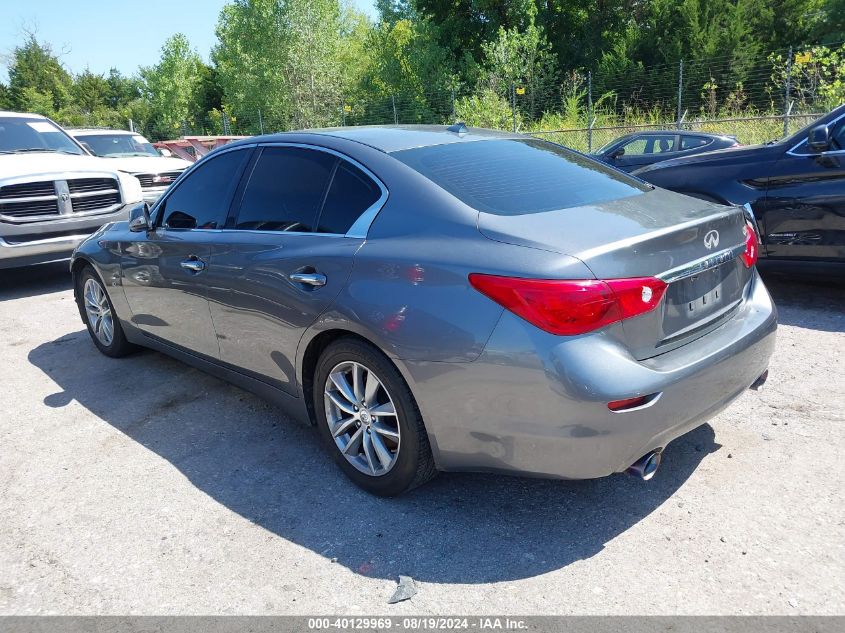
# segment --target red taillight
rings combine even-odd
[[[612,411],[618,411],[636,408],[648,403],[648,396],[640,396],[621,400],[609,402],[607,406]]]
[[[746,268],[750,268],[755,265],[758,259],[758,238],[750,222],[746,222],[746,226],[744,230],[745,238],[745,249],[741,256],[741,258]]]
[[[655,308],[660,302],[666,290],[666,283],[656,278],[642,278],[603,280],[554,280],[515,278],[474,273],[469,276],[470,284],[480,292],[534,325],[550,333],[560,335],[576,335],[592,331],[618,321],[645,313]]]

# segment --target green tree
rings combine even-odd
[[[0,82],[0,110],[5,109],[9,109],[12,107],[11,100],[8,88],[4,83]]]
[[[23,111],[32,111],[50,115],[70,103],[71,95],[72,79],[48,44],[39,42],[34,33],[27,33],[23,44],[14,48],[9,66],[9,99],[13,109]]]
[[[110,87],[108,82],[103,75],[93,73],[87,68],[83,72],[75,77],[71,92],[75,107],[86,113],[93,113],[97,111],[105,110],[109,105]]]
[[[117,68],[111,68],[106,79],[108,86],[108,103],[109,107],[115,109],[123,107],[141,96],[141,87],[137,78],[131,78],[123,76]]]
[[[144,96],[149,103],[156,130],[150,130],[152,136],[177,135],[181,133],[184,125],[196,124],[196,99],[201,80],[202,59],[191,46],[185,34],[177,33],[169,38],[162,47],[160,61],[154,66],[141,68],[140,73]]]
[[[356,13],[350,9],[342,10],[338,0],[236,0],[222,9],[217,28],[219,43],[213,52],[226,102],[234,112],[254,114],[259,108],[270,127],[283,129],[329,125],[339,121],[343,89],[349,82],[347,70],[343,65],[347,45],[355,45],[354,36],[360,31],[351,23]]]

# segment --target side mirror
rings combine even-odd
[[[822,124],[811,129],[808,134],[808,147],[815,152],[823,152],[829,149],[831,140],[830,137],[830,132],[827,125]]]
[[[141,203],[130,210],[129,223],[128,227],[130,231],[135,232],[149,231],[152,227],[152,224],[149,213],[149,208],[147,203]]]
[[[158,151],[162,157],[172,157],[173,153],[169,149],[165,148],[159,148]]]
[[[620,147],[611,153],[610,156],[611,159],[617,159],[623,156],[624,156],[625,152],[624,147]]]

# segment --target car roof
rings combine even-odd
[[[138,135],[140,133],[124,130],[97,128],[64,128],[67,132],[73,135],[83,135],[106,134],[133,135]]]
[[[30,119],[46,119],[47,117],[39,114],[31,113],[27,113],[7,111],[0,111],[0,116],[7,117],[32,118]]]
[[[455,143],[473,142],[502,139],[526,138],[522,135],[463,126],[459,128],[455,126],[435,125],[405,125],[359,126],[313,129],[253,137],[239,142],[282,142],[292,135],[300,137],[307,135],[318,136],[329,136],[357,142],[387,153],[410,149]]]
[[[667,129],[659,129],[655,130],[643,130],[626,134],[617,138],[619,140],[633,138],[638,136],[660,134],[664,134],[686,136],[701,136],[713,138],[730,138],[728,134],[704,132],[689,130]]]

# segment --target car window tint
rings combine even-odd
[[[709,144],[712,141],[706,137],[696,136],[681,136],[681,143],[680,147],[682,151],[690,149],[699,148]]]
[[[321,213],[317,230],[321,232],[345,234],[363,212],[373,205],[381,196],[381,190],[375,182],[362,171],[347,161],[341,161],[336,172],[327,196]]]
[[[164,227],[176,229],[211,229],[222,228],[225,223],[232,195],[237,185],[242,167],[249,154],[249,150],[236,150],[209,157],[205,159],[181,182],[164,203]]]
[[[647,135],[635,139],[624,146],[624,155],[628,156],[661,153],[672,151],[674,140],[674,135]]]
[[[635,155],[641,155],[646,153],[647,139],[648,138],[642,137],[633,140],[623,146],[624,151],[624,155],[630,156]]]
[[[317,213],[325,195],[331,173],[337,158],[328,152],[292,147],[270,147],[264,149],[255,166],[245,189],[237,219],[236,229],[247,230],[309,232],[313,230]]]
[[[831,135],[831,149],[836,150],[840,150],[845,149],[845,120],[842,120],[833,131]]]
[[[417,148],[395,152],[390,154],[422,174],[465,203],[479,210],[500,215],[517,215],[554,210],[628,197],[647,191],[649,187],[640,181],[594,160],[555,144],[535,139],[512,139],[454,143]]]

